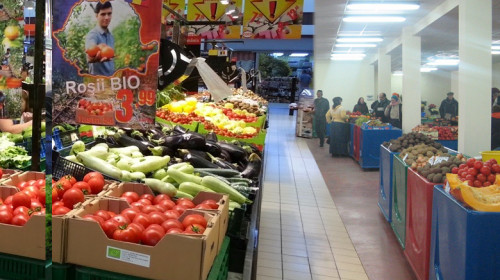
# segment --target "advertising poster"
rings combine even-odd
[[[166,25],[165,29],[167,37],[171,37],[173,34],[173,25],[176,20],[176,16],[173,14],[167,9],[164,7],[167,6],[182,16],[186,16],[184,15],[185,7],[185,0],[163,0],[162,15],[161,20],[162,24]]]
[[[243,16],[242,12],[242,0],[229,0],[227,4],[222,4],[220,0],[188,0],[187,20],[192,21],[220,21],[225,22],[225,24],[215,25],[206,24],[208,25],[190,26],[189,29],[189,36],[193,36],[197,35],[204,39],[240,39]]]
[[[24,65],[25,61],[24,48],[24,10],[22,1],[11,0],[0,2],[0,38],[1,42],[0,51],[0,118],[6,118],[15,119],[21,117],[22,112],[27,109],[28,97],[24,95],[21,88],[22,84],[22,80],[28,76],[28,70]]]
[[[162,0],[128,0],[113,0],[109,1],[97,0],[53,0],[53,54],[53,123],[58,123],[124,126],[135,128],[145,128],[154,125],[156,92],[157,86],[157,71],[159,63],[159,46],[161,23],[161,10]]]
[[[267,39],[300,39],[302,26],[303,12],[303,6],[304,0],[246,0],[245,5],[245,10],[243,24],[242,38]]]

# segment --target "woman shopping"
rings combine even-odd
[[[333,105],[331,109],[326,113],[326,119],[327,123],[331,123],[329,143],[330,145],[330,153],[334,156],[344,156],[348,155],[349,124],[346,121],[348,117],[345,111],[341,105],[343,99],[339,97],[335,97],[333,100]]]
[[[364,101],[364,98],[362,97],[361,96],[358,100],[357,104],[354,106],[353,113],[358,112],[359,112],[364,115],[368,114],[369,111],[367,105]]]
[[[385,116],[389,118],[390,120],[391,125],[398,128],[402,129],[402,105],[399,99],[398,95],[392,95],[391,99],[391,103],[386,107],[385,112]]]

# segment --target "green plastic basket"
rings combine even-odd
[[[75,278],[75,266],[70,264],[65,264],[51,263],[49,267],[48,267],[51,279],[57,279],[74,280]]]
[[[229,267],[229,248],[230,238],[226,236],[224,239],[223,244],[219,253],[216,258],[209,274],[207,278],[207,280],[227,280]]]
[[[28,258],[5,254],[0,254],[0,279],[19,280],[39,280],[46,279],[45,275],[46,261]]]
[[[193,132],[197,132],[198,130],[199,122],[197,122],[195,121],[190,124],[180,124],[168,121],[165,120],[158,117],[156,117],[155,120],[157,122],[163,124],[174,126],[178,125]]]

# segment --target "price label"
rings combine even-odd
[[[407,155],[409,154],[406,154],[403,159],[404,162],[407,158],[409,156]]]
[[[117,100],[121,101],[119,110],[116,110],[115,115],[116,121],[120,122],[121,123],[125,123],[129,122],[132,118],[133,114],[133,93],[131,90],[127,89],[123,89],[119,90],[116,96]]]
[[[141,106],[145,105],[149,106],[153,106],[155,104],[156,100],[156,92],[152,90],[141,90],[140,92],[139,90],[138,101],[138,105]]]

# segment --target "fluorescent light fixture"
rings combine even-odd
[[[307,53],[294,53],[290,54],[290,57],[304,57],[310,55]]]
[[[334,46],[341,48],[346,47],[350,47],[354,48],[358,47],[362,48],[360,47],[372,48],[378,46],[375,44],[337,44]]]
[[[491,54],[495,55],[499,55],[500,53],[500,51],[492,51]]]
[[[344,17],[343,20],[344,22],[359,23],[396,23],[403,22],[407,19],[406,18],[399,16],[347,16],[349,17]]]
[[[500,50],[500,45],[494,45],[490,48],[493,50]]]
[[[347,5],[347,9],[349,10],[362,11],[371,11],[375,10],[375,11],[379,10],[388,11],[401,11],[416,10],[420,8],[420,5],[416,3],[368,3],[360,2],[358,3],[352,3]]]
[[[366,55],[364,54],[331,54],[331,60],[362,60]]]
[[[438,68],[434,67],[421,67],[420,70],[420,72],[429,72],[438,70]]]
[[[229,3],[229,1],[227,0],[220,0],[220,3],[224,5],[228,5]]]
[[[403,76],[403,72],[401,71],[394,71],[392,74],[392,75],[397,76]]]
[[[431,61],[427,63],[427,65],[436,66],[440,66],[438,65],[445,66],[454,66],[459,64],[459,59],[437,59],[432,61]]]
[[[277,53],[272,53],[272,56],[277,57],[283,56],[285,54],[281,52],[275,52]]]
[[[382,42],[384,38],[378,37],[341,37],[336,39],[336,41],[340,43],[365,43]]]

